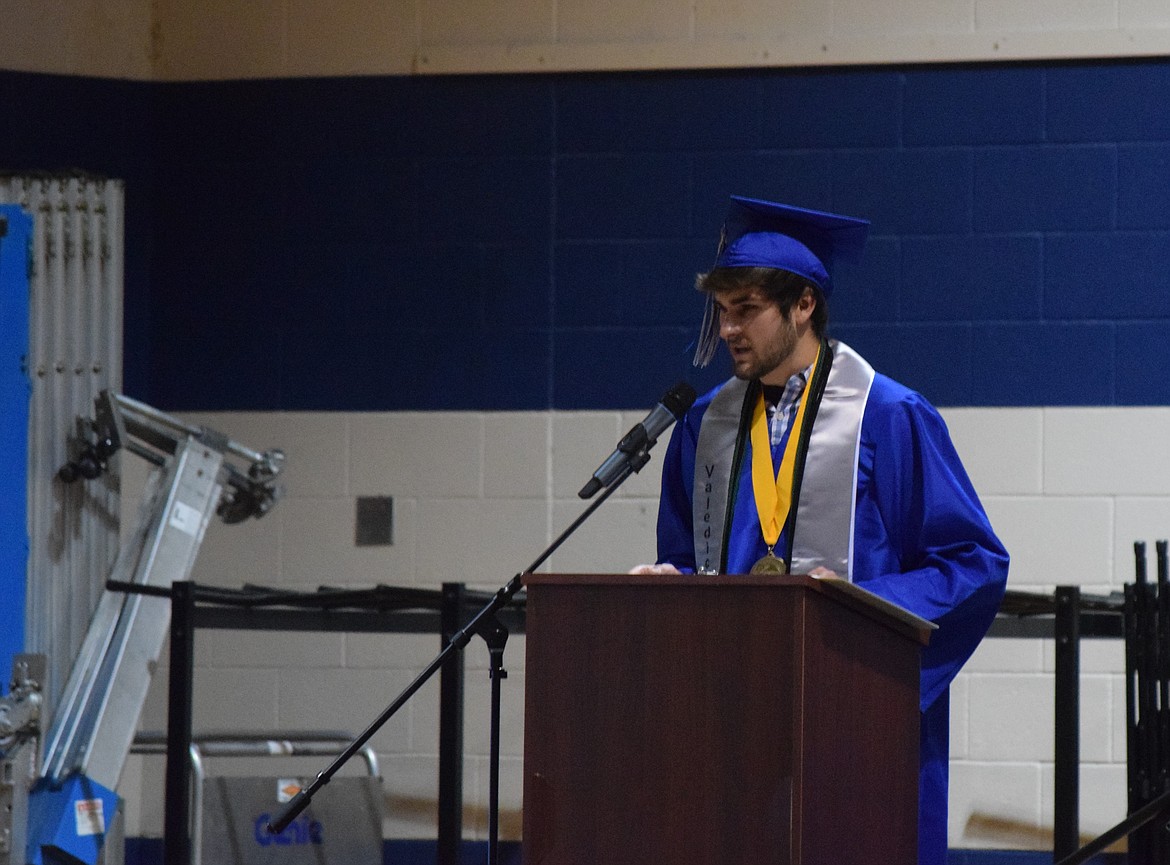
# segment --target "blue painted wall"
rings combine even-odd
[[[121,178],[125,181],[126,208],[125,221],[125,308],[126,352],[140,370],[149,369],[151,264],[153,133],[155,88],[148,83],[0,71],[0,174],[79,171]],[[145,376],[136,371],[126,390],[145,395]]]
[[[129,175],[126,390],[165,409],[318,410],[641,408],[687,374],[701,387],[723,377],[723,368],[694,377],[687,363],[702,304],[691,288],[695,271],[708,267],[727,194],[751,194],[872,218],[872,240],[863,264],[839,273],[830,329],[939,405],[1140,405],[1170,403],[1170,170],[1170,62],[1156,61],[570,75],[405,77],[140,84],[6,73],[0,84],[36,121],[4,112],[0,165],[77,166]]]

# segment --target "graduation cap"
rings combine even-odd
[[[857,261],[864,246],[870,223],[864,220],[733,195],[717,256],[715,267],[770,267],[796,273],[817,285],[827,297],[831,290],[830,271],[836,260]]]
[[[720,240],[715,267],[768,267],[795,273],[818,287],[827,298],[831,291],[830,271],[837,260],[855,261],[860,258],[870,225],[870,221],[733,195]],[[707,366],[714,354],[719,342],[719,321],[713,298],[709,297],[694,361],[697,366]]]

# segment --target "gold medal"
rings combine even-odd
[[[788,574],[788,564],[774,554],[773,549],[778,542],[790,515],[797,458],[807,411],[812,398],[810,394],[811,385],[827,345],[823,341],[805,380],[806,384],[782,454],[779,469],[774,466],[771,442],[771,432],[762,388],[754,407],[750,428],[750,439],[752,450],[752,486],[763,539],[768,554],[751,567],[751,574]]]
[[[788,567],[785,561],[776,556],[770,551],[767,555],[758,560],[750,569],[750,573],[757,575],[773,574],[784,575],[788,573]]]

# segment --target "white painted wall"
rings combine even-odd
[[[974,61],[1163,55],[1170,52],[1170,6],[1160,0],[843,0],[663,0],[632,3],[615,0],[344,0],[327,4],[308,0],[51,0],[42,4],[0,0],[0,68],[136,79],[187,80],[309,76],[518,71],[558,71]]]
[[[582,509],[575,492],[642,412],[549,413],[212,414],[189,417],[256,448],[279,446],[288,451],[287,496],[265,519],[235,526],[213,525],[193,575],[199,583],[237,587],[246,582],[288,587],[397,585],[434,586],[461,577],[492,591],[528,565]],[[1013,556],[1011,587],[1042,590],[1058,584],[1079,584],[1086,592],[1109,593],[1132,579],[1132,542],[1170,536],[1170,495],[1158,480],[1168,475],[1170,457],[1148,444],[1170,439],[1170,409],[946,409],[944,416],[995,526]],[[1054,648],[1047,640],[986,640],[953,687],[951,844],[958,847],[1051,848]],[[202,631],[197,641],[196,729],[363,728],[439,650],[438,637],[250,634]],[[1082,831],[1097,834],[1124,818],[1125,808],[1124,658],[1120,641],[1085,641],[1082,660]],[[437,782],[437,683],[422,690],[374,741],[385,769],[389,837],[434,837]],[[554,558],[551,568],[565,572],[616,572],[653,557],[660,452],[641,473],[630,480]],[[468,832],[486,838],[488,707],[487,653],[477,640],[469,651],[466,782]],[[503,837],[520,837],[524,638],[512,637],[506,655],[503,750]],[[121,791],[129,800],[129,834],[161,833],[161,797],[136,793],[160,789],[162,764],[132,759]],[[395,501],[395,544],[387,549],[354,548],[354,497],[391,494]],[[160,729],[165,725],[164,675],[159,677],[142,727]],[[275,772],[245,761],[215,771]]]
[[[22,2],[18,0],[0,0],[0,69],[116,78],[147,79],[152,76],[152,0],[46,0],[42,2]]]

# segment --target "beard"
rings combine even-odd
[[[771,336],[762,342],[752,341],[746,350],[738,354],[727,345],[732,354],[733,369],[735,377],[742,380],[760,379],[787,362],[794,355],[798,342],[798,335],[795,325],[785,316],[780,326]]]

